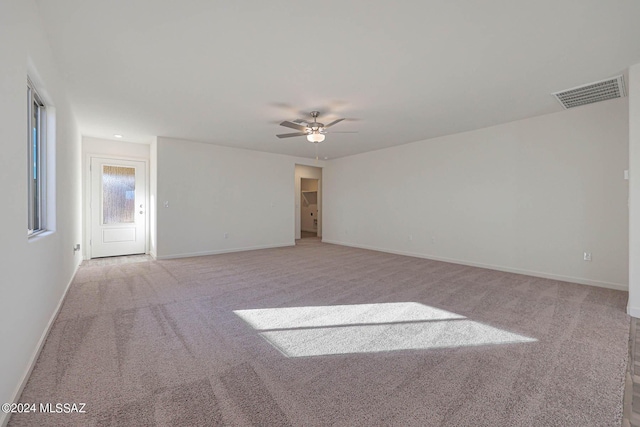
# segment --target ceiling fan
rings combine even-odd
[[[324,141],[326,133],[356,133],[355,131],[333,132],[327,132],[327,129],[336,124],[346,119],[343,118],[337,119],[326,125],[317,121],[317,117],[321,114],[317,111],[313,111],[309,114],[313,117],[313,122],[305,120],[287,121],[282,121],[279,125],[298,130],[299,132],[275,135],[279,138],[284,138],[302,136],[306,136],[309,142],[318,143]]]

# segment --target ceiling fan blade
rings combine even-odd
[[[358,131],[326,131],[328,132],[323,132],[326,133],[330,134],[343,133],[358,133]]]
[[[305,132],[297,132],[295,133],[280,134],[276,135],[279,138],[286,138],[291,137],[304,136],[308,134]]]
[[[280,123],[280,125],[301,131],[306,131],[307,127],[293,122],[288,121],[284,121]]]
[[[328,128],[346,119],[342,118],[340,119],[334,120],[334,121],[324,126],[324,128]]]

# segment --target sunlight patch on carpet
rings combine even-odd
[[[233,312],[239,316],[255,329],[260,330],[286,329],[337,326],[398,322],[456,319],[464,319],[465,317],[454,313],[413,302],[402,302],[398,303],[362,304],[325,306],[293,307],[246,310],[237,310]]]
[[[473,321],[461,315],[413,302],[277,308],[233,311],[255,329],[260,331],[260,335],[286,356],[295,357],[428,349],[535,342],[535,339]]]

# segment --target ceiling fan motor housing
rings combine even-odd
[[[314,119],[313,123],[309,123],[307,128],[311,131],[307,133],[318,133],[323,131],[324,129],[324,124],[316,121],[316,120],[320,113],[317,111],[313,111],[312,110],[311,115]]]
[[[313,118],[313,123],[305,120],[284,121],[279,125],[295,129],[299,132],[284,134],[278,134],[277,137],[281,138],[285,138],[301,136],[307,136],[308,141],[316,143],[321,142],[325,139],[325,134],[328,128],[346,119],[343,118],[337,119],[326,125],[320,122],[317,122],[317,117],[321,114],[317,111],[312,111],[311,115]]]

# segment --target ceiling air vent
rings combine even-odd
[[[556,98],[563,106],[566,109],[588,104],[626,96],[623,76],[621,75],[616,77],[588,84],[562,91],[553,93]]]

